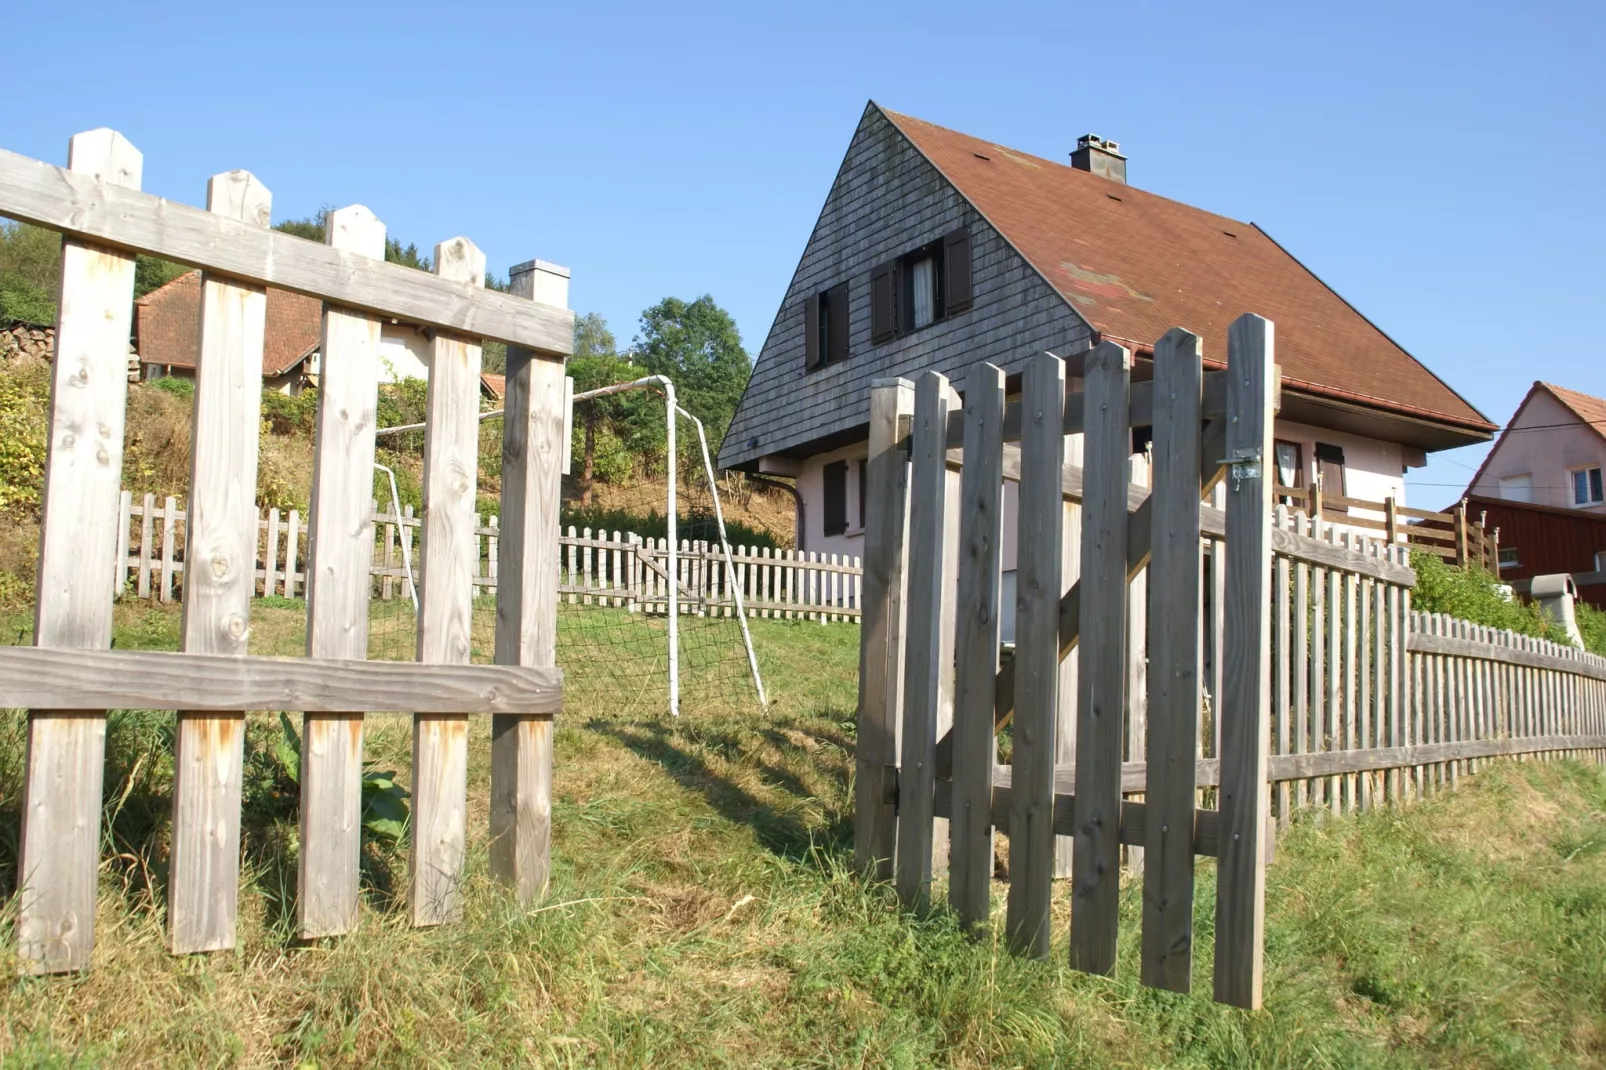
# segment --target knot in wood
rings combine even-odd
[[[229,575],[229,557],[219,552],[211,558],[209,563],[215,579],[222,581]]]
[[[243,637],[247,630],[247,623],[244,617],[238,614],[232,614],[225,622],[224,629],[227,635],[233,640],[237,641]]]

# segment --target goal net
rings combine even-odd
[[[705,433],[696,419],[676,405],[672,381],[656,376],[574,395],[571,448],[559,536],[560,558],[557,659],[565,674],[566,705],[589,716],[661,712],[745,710],[764,706],[762,675],[747,627],[743,584],[747,558],[775,544],[768,532],[735,521],[727,525]],[[410,475],[422,459],[422,432],[406,425],[381,429],[375,487],[377,506],[374,612],[370,614],[370,647],[374,657],[411,657],[415,640],[416,594],[419,524]],[[488,409],[481,418],[477,539],[480,545],[473,629],[473,660],[490,661],[494,646],[502,427],[500,409]],[[645,430],[635,442],[614,433],[623,421]]]

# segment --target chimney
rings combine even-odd
[[[1120,154],[1118,142],[1087,133],[1079,138],[1076,149],[1070,154],[1073,167],[1122,184],[1126,184],[1126,157]]]

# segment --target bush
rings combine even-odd
[[[564,507],[559,523],[565,532],[570,525],[580,530],[588,527],[595,531],[614,531],[634,533],[644,538],[661,539],[667,537],[667,516],[653,509],[644,515],[621,509]],[[738,546],[782,548],[773,533],[728,518],[725,522],[726,536],[733,548]],[[697,510],[678,515],[680,538],[688,538],[693,531],[697,538],[717,539],[717,527],[712,512]]]
[[[1529,636],[1546,637],[1554,627],[1537,607],[1507,594],[1491,574],[1479,567],[1460,568],[1449,565],[1435,554],[1413,549],[1410,563],[1417,574],[1417,584],[1412,593],[1412,607],[1417,610],[1444,614],[1480,625],[1508,630]]]
[[[264,389],[262,394],[261,417],[265,429],[279,435],[302,434],[312,435],[315,425],[318,395],[315,387],[306,387],[300,394],[290,395],[269,389]]]
[[[195,383],[193,379],[183,378],[172,376],[164,376],[150,381],[149,386],[154,389],[162,391],[180,399],[193,400],[195,393]]]
[[[1412,594],[1413,609],[1445,614],[1480,625],[1498,628],[1563,643],[1570,641],[1537,605],[1506,594],[1497,580],[1481,567],[1459,568],[1448,565],[1436,555],[1413,550],[1411,563],[1417,574],[1417,584]],[[1606,614],[1581,601],[1576,607],[1577,622],[1587,650],[1606,657]]]
[[[44,362],[18,362],[0,376],[0,511],[22,510],[31,513],[40,503],[48,437],[48,408],[50,385],[50,367]]]

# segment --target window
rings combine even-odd
[[[1500,497],[1506,500],[1528,503],[1533,502],[1532,476],[1528,473],[1501,477],[1499,481]]]
[[[805,304],[805,348],[806,370],[811,371],[846,360],[848,355],[848,288],[846,282],[806,298]]]
[[[867,471],[867,459],[860,458],[857,465],[858,473],[859,528],[862,530],[866,527],[868,486]]]
[[[972,303],[971,256],[968,228],[962,228],[876,268],[871,274],[871,341],[877,344],[919,330],[970,308]]]
[[[1513,547],[1500,547],[1499,552],[1499,568],[1504,569],[1520,567],[1520,560],[1517,548]]]
[[[1576,507],[1583,507],[1600,504],[1606,501],[1606,495],[1603,491],[1602,468],[1597,465],[1569,470],[1569,483],[1571,490],[1571,502]]]
[[[1594,554],[1594,572],[1606,572],[1606,550],[1598,551]]]
[[[1274,444],[1274,456],[1278,485],[1291,488],[1303,488],[1305,484],[1305,474],[1302,457],[1302,445],[1296,441],[1276,440]]]
[[[1320,488],[1324,497],[1347,497],[1346,488],[1345,460],[1343,447],[1317,442],[1314,452]],[[1324,503],[1324,509],[1333,512],[1347,512],[1348,508]]]
[[[836,461],[825,464],[823,470],[823,529],[826,536],[842,535],[847,529],[847,461]]]

